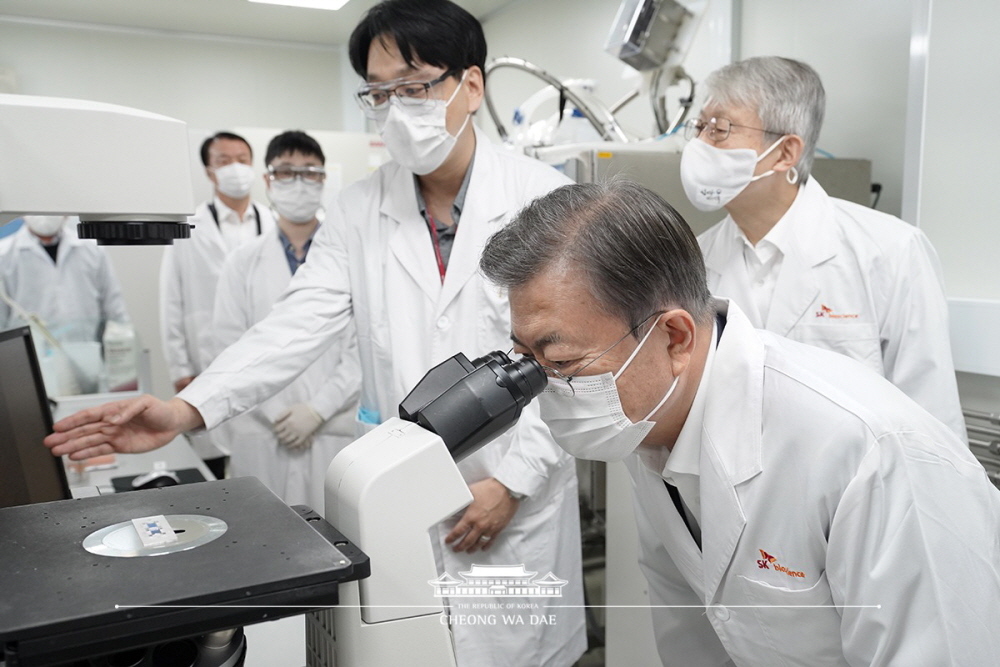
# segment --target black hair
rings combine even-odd
[[[253,151],[249,143],[245,138],[233,133],[225,131],[220,131],[206,139],[202,144],[200,150],[201,161],[205,167],[209,167],[209,148],[214,141],[221,139],[240,141],[247,145],[252,157]]]
[[[700,325],[711,321],[712,309],[703,258],[695,236],[681,215],[657,194],[627,179],[616,177],[606,182],[566,185],[532,201],[487,242],[480,259],[480,270],[493,284],[510,289],[522,287],[550,269],[579,272],[599,306],[634,329],[656,312],[677,307],[687,310]]]
[[[272,160],[283,155],[293,153],[299,153],[305,156],[316,156],[325,166],[325,156],[319,143],[313,138],[304,132],[297,130],[288,130],[274,137],[269,143],[265,157],[265,165],[269,165]]]
[[[370,47],[374,40],[393,38],[405,62],[412,67],[418,61],[456,73],[476,65],[485,72],[487,46],[481,23],[466,10],[447,0],[385,0],[369,10],[351,34],[348,49],[352,67],[359,76],[367,80],[367,64]]]

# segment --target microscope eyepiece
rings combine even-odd
[[[541,365],[535,359],[523,358],[513,361],[503,351],[494,351],[470,362],[464,354],[457,354],[430,370],[398,407],[400,418],[417,423],[442,438],[455,459],[459,460],[506,431],[517,421],[523,408],[546,387],[547,377]]]

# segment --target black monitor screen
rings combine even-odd
[[[52,419],[35,350],[28,326],[0,332],[0,507],[4,507],[66,499],[70,497],[65,471],[61,459],[52,455],[42,442],[46,435],[52,432]]]

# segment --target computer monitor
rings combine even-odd
[[[61,459],[52,455],[41,441],[52,432],[52,417],[29,327],[25,326],[0,332],[0,508],[26,504],[67,499],[71,497],[64,466]]]

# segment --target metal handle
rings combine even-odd
[[[566,98],[573,103],[601,136],[605,140],[625,143],[629,141],[626,135],[612,114],[602,108],[603,120],[581,98],[558,79],[544,70],[523,59],[511,57],[499,57],[487,64],[484,76],[484,82],[494,70],[506,67],[515,68],[533,75],[556,88]],[[485,99],[488,111],[495,125],[502,140],[508,140],[508,134],[494,107],[490,93],[490,86],[485,86]]]

